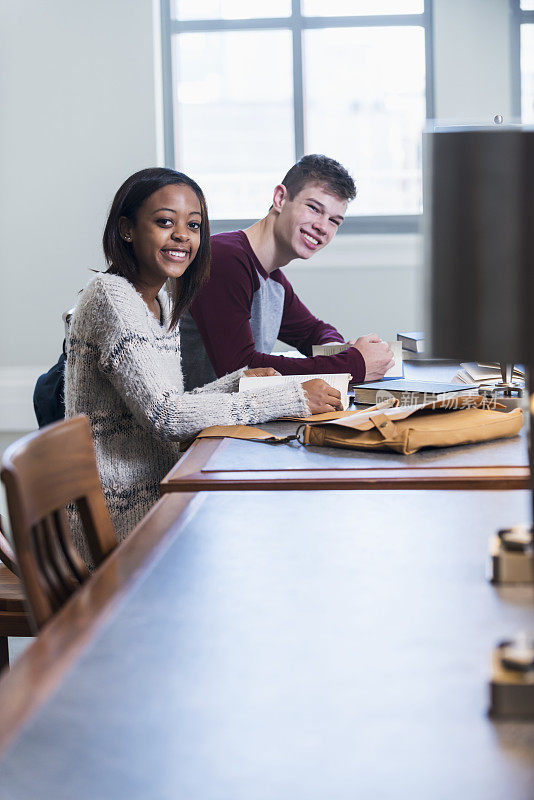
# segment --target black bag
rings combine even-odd
[[[33,401],[35,413],[39,427],[40,428],[51,423],[64,419],[65,415],[64,392],[64,370],[66,361],[65,348],[65,342],[63,346],[63,351],[55,365],[50,368],[48,372],[40,376],[37,380],[33,396]]]

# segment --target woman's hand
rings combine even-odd
[[[310,410],[311,414],[325,413],[334,411],[343,410],[340,392],[321,379],[312,379],[302,384]]]
[[[268,367],[266,368],[257,368],[249,369],[244,372],[244,376],[249,377],[253,377],[276,376],[281,374],[272,367]]]

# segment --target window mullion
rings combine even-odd
[[[426,118],[431,119],[435,117],[434,87],[433,50],[433,36],[432,13],[432,0],[425,0],[424,5],[425,27],[424,26],[425,38],[425,84]]]
[[[294,119],[294,137],[295,161],[299,160],[305,153],[304,118],[304,98],[303,75],[302,46],[302,20],[300,8],[300,0],[292,0],[292,38],[293,60],[293,97]]]
[[[510,71],[511,89],[511,113],[513,118],[521,119],[521,77],[520,54],[520,15],[519,0],[511,0],[510,5],[510,45],[511,67]]]
[[[174,82],[172,64],[171,14],[170,7],[171,0],[161,0],[160,8],[162,32],[161,40],[163,81],[163,113],[164,135],[164,152],[165,166],[171,169],[175,168],[174,114],[173,91]]]

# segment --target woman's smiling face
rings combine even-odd
[[[195,193],[190,187],[182,184],[169,184],[159,189],[147,198],[139,208],[134,223],[122,216],[119,222],[120,235],[132,244],[138,266],[138,278],[141,283],[147,285],[162,285],[169,278],[179,278],[191,264],[197,253],[200,242],[200,233],[202,220],[200,202]]]

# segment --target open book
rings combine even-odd
[[[344,411],[349,407],[348,386],[351,376],[349,373],[336,373],[334,374],[290,375],[284,375],[257,377],[250,377],[244,376],[240,379],[239,386],[239,391],[247,391],[263,389],[269,386],[282,385],[286,385],[290,383],[303,383],[315,379],[322,379],[332,387],[340,392]]]
[[[393,353],[395,361],[394,365],[385,373],[384,378],[402,378],[404,375],[403,363],[402,344],[399,340],[392,342],[387,342]],[[336,342],[328,344],[312,346],[312,356],[325,355],[334,355],[347,349],[349,344]]]

